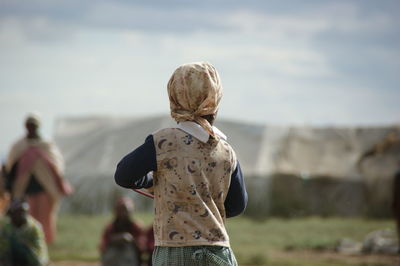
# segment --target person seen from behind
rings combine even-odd
[[[225,226],[226,218],[237,216],[245,210],[248,198],[240,165],[235,153],[227,141],[227,137],[213,125],[222,95],[222,85],[216,69],[209,63],[199,62],[182,65],[175,70],[167,85],[171,115],[177,122],[176,128],[168,128],[162,129],[148,136],[143,144],[128,154],[118,163],[115,175],[116,184],[126,188],[154,188],[155,212],[154,226],[155,247],[152,261],[154,266],[163,265],[238,265],[230,245],[229,237]]]

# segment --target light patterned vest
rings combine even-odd
[[[224,204],[230,184],[231,176],[236,166],[236,156],[230,145],[222,139],[218,141],[211,139],[205,144],[182,130],[175,128],[167,128],[153,134],[157,160],[157,170],[154,174],[155,212],[154,229],[156,246],[187,246],[210,245],[229,246],[229,238],[224,225],[226,218]]]

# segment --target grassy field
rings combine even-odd
[[[392,220],[373,220],[334,218],[322,218],[280,219],[273,218],[262,221],[249,219],[245,217],[228,219],[227,227],[231,238],[232,247],[240,265],[275,265],[279,266],[300,265],[322,266],[353,265],[373,266],[394,265],[387,261],[394,261],[394,258],[381,257],[361,258],[337,255],[333,252],[336,242],[343,238],[350,238],[360,242],[368,232],[379,229],[388,228],[395,229]],[[99,256],[97,249],[102,229],[110,220],[112,216],[94,216],[60,215],[58,223],[58,239],[50,248],[50,254],[53,261],[71,260],[88,261],[97,261]],[[152,218],[151,214],[139,214],[135,216],[144,223],[150,225]]]

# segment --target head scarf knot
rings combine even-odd
[[[192,121],[196,122],[212,136],[217,137],[214,133],[213,129],[209,122],[201,116],[216,114],[218,110],[219,103],[222,96],[222,87],[218,73],[214,67],[210,64],[205,62],[198,62],[196,63],[185,64],[177,68],[171,77],[168,83],[168,92],[170,103],[171,116],[178,122],[187,121]]]

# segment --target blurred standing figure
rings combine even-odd
[[[54,241],[56,232],[56,215],[58,203],[61,196],[72,193],[72,188],[69,184],[63,177],[63,159],[61,154],[55,144],[51,142],[43,140],[39,133],[40,121],[38,116],[34,114],[29,114],[25,120],[26,136],[16,142],[12,147],[9,153],[5,167],[7,178],[7,182],[6,186],[11,193],[12,199],[22,199],[26,194],[30,207],[30,214],[41,223],[45,234],[46,242],[51,243]]]
[[[397,232],[399,249],[399,254],[400,252],[400,168],[395,175],[394,177],[393,190],[393,211],[394,217],[396,221]],[[400,163],[399,161],[399,165],[400,167]]]
[[[143,251],[145,251],[145,236],[141,225],[133,220],[130,215],[134,208],[132,200],[126,197],[122,197],[116,202],[114,210],[115,219],[104,229],[100,246],[102,266],[137,266],[141,265],[141,256]]]
[[[33,218],[28,213],[29,206],[27,202],[23,200],[20,200],[11,202],[8,212],[9,220],[0,221],[0,265],[5,266],[38,266],[47,265],[48,261],[48,253],[41,225]]]
[[[360,157],[357,163],[359,169],[361,169],[362,162],[369,157],[375,156],[383,153],[395,148],[400,149],[400,132],[399,128],[391,132],[381,141],[377,143],[370,149],[363,153]],[[399,254],[400,252],[400,161],[398,161],[398,165],[397,172],[395,173],[393,182],[392,205],[393,212],[396,224],[398,238],[399,248]]]

